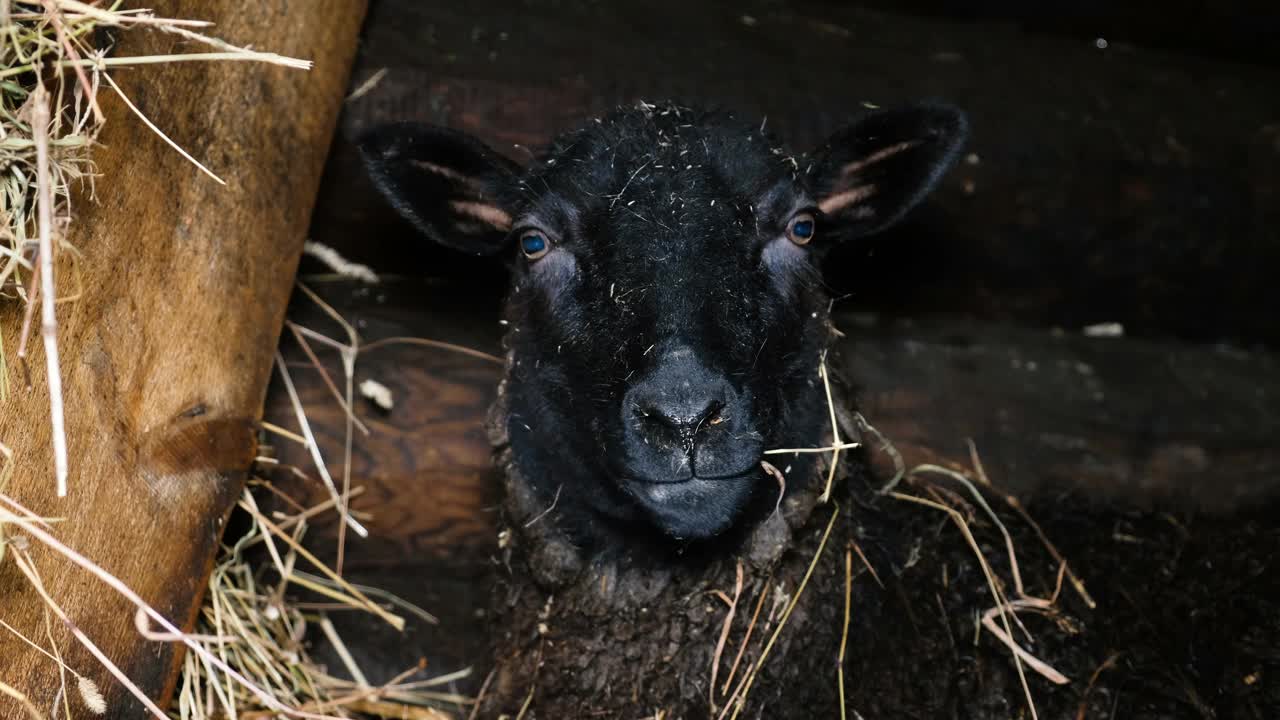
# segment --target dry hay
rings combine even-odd
[[[394,627],[403,628],[404,620],[395,610],[430,619],[425,611],[393,596],[352,585],[317,560],[300,544],[310,517],[336,509],[332,501],[271,520],[259,510],[251,490],[246,490],[239,507],[251,518],[250,529],[224,549],[212,573],[195,633],[209,653],[187,653],[172,715],[183,720],[207,720],[220,717],[265,718],[280,715],[276,702],[290,708],[286,715],[294,717],[352,717],[355,712],[380,717],[445,719],[452,717],[432,706],[460,706],[466,699],[435,690],[465,676],[466,671],[423,680],[405,681],[425,668],[420,663],[385,684],[372,686],[323,611],[304,609],[285,594],[291,585],[323,596],[341,608],[376,614]],[[342,660],[344,669],[354,680],[339,679],[309,655],[306,642],[309,628],[318,628]],[[248,682],[234,682],[231,675],[208,660],[214,655]],[[265,566],[252,560],[251,547],[264,545],[268,559]],[[311,565],[321,576],[302,571],[302,565]],[[384,598],[384,603],[375,603],[370,596]]]
[[[329,473],[296,394],[292,394],[301,433],[271,426],[265,429],[309,447],[332,498],[307,509],[262,480],[252,481],[237,506],[248,522],[248,531],[224,544],[210,576],[195,629],[187,634],[142,600],[120,580],[57,539],[52,518],[40,518],[2,492],[13,463],[0,445],[0,520],[12,525],[9,554],[47,606],[46,624],[59,619],[120,683],[130,690],[155,718],[182,720],[212,720],[216,718],[334,718],[375,717],[446,720],[455,716],[439,708],[461,709],[472,701],[441,689],[470,673],[470,669],[426,679],[408,679],[426,670],[422,662],[384,684],[371,685],[326,614],[338,610],[367,612],[402,630],[408,614],[433,623],[430,613],[388,593],[351,584],[304,547],[302,540],[309,523],[324,513],[338,513],[341,526],[365,531],[348,505],[363,489],[350,487],[350,435],[359,422],[350,410],[358,334],[336,313],[302,285],[300,289],[325,308],[349,334],[349,345],[289,322],[288,326],[329,385],[346,416],[348,433],[341,490]],[[172,708],[156,707],[67,617],[56,600],[44,590],[39,572],[26,548],[35,541],[44,544],[128,599],[137,609],[133,623],[146,641],[180,643],[187,649]],[[95,685],[64,662],[50,632],[41,639],[7,625],[2,626],[58,665],[62,689],[51,715],[34,706],[19,689],[0,682],[0,692],[18,701],[32,719],[74,717],[71,698],[91,711],[103,703]],[[317,630],[330,643],[350,679],[341,678],[312,658],[307,649]],[[347,393],[340,391],[307,343],[307,338],[341,354]],[[259,506],[253,490],[279,495],[293,511],[265,513]],[[327,602],[322,609],[296,600],[298,590],[322,596]],[[286,385],[292,387],[288,368],[282,361],[277,366]],[[263,465],[274,464],[269,456],[258,458]]]
[[[246,489],[239,506],[252,520],[249,530],[224,549],[210,577],[206,599],[194,633],[184,633],[118,579],[57,539],[50,519],[37,516],[12,499],[0,494],[0,515],[17,529],[9,541],[12,560],[46,604],[46,632],[51,617],[64,623],[78,641],[157,718],[189,720],[284,717],[327,719],[366,716],[447,720],[450,716],[432,706],[465,704],[468,700],[436,689],[464,676],[467,671],[406,683],[405,678],[422,670],[421,663],[384,685],[370,686],[324,613],[302,611],[284,594],[292,584],[323,595],[347,609],[373,613],[400,629],[405,619],[369,597],[379,593],[351,585],[300,545],[309,518],[334,509],[332,501],[271,520],[259,510],[252,492]],[[37,542],[57,552],[130,601],[137,609],[134,620],[138,632],[147,641],[183,643],[187,650],[177,697],[168,712],[155,705],[123,674],[69,618],[46,589],[28,547]],[[96,715],[108,710],[95,684],[64,662],[50,632],[40,639],[0,621],[1,626],[56,663],[63,683],[51,717],[74,717],[66,676],[73,675],[79,702]],[[308,655],[304,641],[308,624],[319,627],[343,659],[346,671],[356,680],[337,678]],[[270,567],[280,579],[273,583],[264,580],[265,569],[250,561],[249,548],[260,543],[266,546]],[[35,720],[49,718],[18,689],[0,682],[0,691],[18,701]],[[429,617],[424,611],[394,596],[379,594],[393,608]],[[317,577],[301,570],[305,563],[323,574]]]
[[[444,720],[454,717],[438,707],[459,709],[472,701],[438,689],[469,675],[470,669],[422,680],[406,680],[426,669],[423,661],[380,686],[370,683],[323,610],[315,610],[288,594],[293,588],[321,596],[341,609],[371,613],[398,630],[405,628],[405,613],[430,624],[437,621],[430,613],[390,593],[349,583],[341,576],[347,528],[365,537],[368,532],[348,504],[364,490],[351,485],[351,457],[355,432],[369,433],[353,411],[355,366],[362,340],[353,326],[305,285],[298,283],[300,293],[318,305],[341,328],[345,343],[288,320],[285,325],[325,384],[346,419],[341,479],[332,477],[294,386],[289,367],[277,352],[277,370],[296,414],[297,432],[263,423],[268,433],[305,446],[331,499],[307,509],[264,481],[251,482],[278,497],[295,512],[264,514],[250,489],[246,489],[238,508],[250,519],[250,529],[233,543],[225,544],[212,573],[196,630],[209,650],[249,682],[231,682],[233,676],[200,654],[187,654],[172,715],[183,720],[204,720],[222,717],[258,718],[277,717],[283,704],[289,717],[375,717]],[[337,569],[328,567],[303,546],[302,539],[310,520],[328,511],[338,514]],[[307,654],[308,627],[318,629],[340,660],[350,680],[339,678]],[[335,382],[310,344],[338,354],[343,373]],[[264,467],[279,465],[269,454],[257,458]],[[300,468],[288,468],[301,477],[310,478]],[[255,554],[248,551],[259,544],[264,548]],[[318,575],[302,570],[308,564]],[[338,264],[346,262],[333,253]]]
[[[979,625],[1009,651],[1024,694],[1025,706],[1032,720],[1039,716],[1027,677],[1028,669],[1057,685],[1069,683],[1069,678],[1024,648],[1015,637],[1014,627],[1033,645],[1035,640],[1016,615],[1025,611],[1055,617],[1059,612],[1057,604],[1065,579],[1089,608],[1097,607],[1082,581],[1016,498],[999,490],[988,477],[973,441],[969,440],[970,468],[922,464],[909,468],[895,445],[857,412],[850,419],[843,416],[833,399],[825,355],[820,362],[819,374],[825,388],[831,422],[832,443],[824,447],[769,449],[764,454],[827,453],[827,481],[819,502],[833,505],[832,513],[806,571],[795,591],[786,600],[784,611],[753,662],[749,662],[736,687],[732,685],[744,652],[749,647],[767,593],[761,593],[725,680],[720,680],[719,669],[742,592],[742,566],[738,566],[738,580],[732,596],[722,590],[714,593],[728,608],[714,653],[708,684],[713,715],[719,720],[738,718],[747,707],[751,688],[806,587],[827,546],[828,537],[841,509],[830,497],[842,452],[860,447],[861,443],[842,441],[840,433],[841,421],[854,423],[858,432],[877,439],[876,451],[886,455],[895,471],[877,495],[944,513],[954,523],[985,576],[992,604],[981,613]],[[1048,599],[1026,593],[1019,566],[1017,550],[1011,535],[986,499],[987,493],[999,497],[1030,526],[1058,567],[1056,587]],[[844,552],[843,621],[838,654],[833,659],[834,683],[838,689],[842,720],[847,716],[845,665],[853,600],[853,557],[855,552],[875,582],[883,588],[877,572],[854,541]],[[1011,576],[1008,582],[997,574],[994,563],[974,537],[973,522],[976,513],[962,497],[938,483],[939,479],[958,483],[1001,536]],[[780,479],[782,474],[764,461],[765,472]],[[916,494],[899,491],[902,484],[909,484]],[[717,693],[725,699],[717,703]]]

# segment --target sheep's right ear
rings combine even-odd
[[[374,184],[396,210],[434,242],[475,255],[492,255],[500,251],[512,225],[511,206],[515,195],[518,167],[474,138],[451,129],[415,123],[402,123],[377,127],[364,134],[357,143]]]

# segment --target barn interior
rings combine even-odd
[[[905,225],[829,259],[824,276],[836,294],[845,370],[859,388],[859,408],[913,461],[968,464],[970,439],[998,487],[1022,499],[1098,600],[1096,609],[1074,608],[1089,631],[1075,638],[1070,664],[1101,675],[1072,686],[1082,717],[1266,718],[1280,708],[1280,655],[1280,588],[1270,567],[1280,549],[1277,364],[1280,234],[1280,97],[1276,93],[1280,12],[1257,3],[1078,3],[1051,12],[1006,2],[738,2],[704,3],[495,2],[476,7],[381,0],[370,9],[351,86],[368,88],[344,106],[310,236],[386,276],[376,289],[329,281],[315,285],[367,338],[424,337],[500,354],[503,267],[424,242],[370,187],[352,142],[364,129],[393,120],[420,120],[467,130],[519,161],[558,132],[620,104],[668,97],[759,115],[798,148],[808,148],[864,109],[922,98],[942,98],[969,111],[973,130],[964,161]],[[359,441],[355,477],[374,490],[354,505],[374,514],[377,540],[350,546],[346,566],[364,581],[415,597],[443,619],[402,639],[351,619],[368,639],[361,660],[389,674],[424,655],[444,669],[476,667],[458,691],[474,694],[484,677],[485,575],[495,556],[497,491],[482,423],[502,368],[486,361],[427,347],[400,345],[363,356],[358,373],[395,389],[396,409],[374,417],[379,431]],[[997,717],[1000,707],[989,699],[947,717]],[[904,594],[904,605],[935,606],[931,592],[920,586]],[[965,564],[958,536],[934,562]],[[286,418],[291,409],[276,387],[266,414]],[[301,322],[325,322],[308,302],[294,303]],[[326,442],[338,448],[342,414],[334,409]]]
[[[885,501],[854,505],[871,523],[853,592],[867,601],[850,626],[843,598],[810,596],[817,623],[846,624],[848,702],[838,709],[783,699],[753,707],[744,717],[1093,718],[1265,719],[1280,716],[1280,417],[1280,109],[1280,8],[1264,0],[1078,2],[1052,9],[1004,0],[745,0],[614,2],[595,0],[492,0],[476,4],[370,0],[306,237],[344,260],[303,256],[278,346],[291,383],[275,374],[267,390],[252,478],[263,513],[315,506],[331,498],[316,476],[316,453],[360,492],[350,502],[370,537],[354,538],[332,514],[313,517],[305,546],[359,587],[379,589],[426,611],[401,631],[291,586],[291,598],[327,610],[342,647],[313,632],[306,644],[337,676],[359,666],[370,684],[451,676],[434,708],[404,717],[478,718],[494,667],[494,576],[501,568],[502,482],[486,427],[502,374],[504,265],[428,242],[375,191],[355,145],[360,134],[383,123],[414,121],[456,127],[521,163],[557,134],[622,104],[669,99],[758,117],[802,151],[868,110],[926,98],[949,102],[968,112],[972,133],[960,162],[904,223],[865,242],[839,248],[822,267],[842,337],[835,370],[853,385],[858,409],[883,438],[853,456],[881,483],[903,468],[942,467],[981,483],[983,501],[945,478],[906,477],[904,488],[962,510],[976,546],[945,514]],[[981,628],[987,582],[975,549],[1027,597],[1052,598],[1051,610],[1020,615],[1024,647],[1048,671],[1016,670],[1009,647]],[[361,394],[348,415],[332,382],[345,376],[343,355],[302,343],[301,328],[329,337],[360,336],[352,382],[373,381],[389,395]],[[171,697],[180,656],[118,638],[148,694]],[[537,708],[557,687],[546,679],[523,688],[505,718],[556,717]],[[171,616],[195,621],[203,585],[194,579],[164,598]],[[203,110],[139,91],[139,102],[163,122]],[[844,547],[818,571],[816,585],[844,584]],[[142,707],[116,688],[110,717],[140,717]],[[224,161],[236,148],[206,148],[186,124],[177,139]],[[319,159],[272,156],[274,178]],[[234,510],[222,537],[230,539],[250,525],[244,510]],[[377,284],[339,270],[356,264],[377,273]],[[204,578],[212,560],[200,554],[187,574]],[[298,407],[306,409],[308,442],[299,442]],[[276,99],[264,81],[244,97]],[[673,718],[639,703],[634,717]],[[15,572],[0,566],[0,602]],[[296,210],[310,200],[287,193],[280,202]],[[265,578],[272,566],[263,547],[255,558]],[[103,612],[83,624],[115,629]],[[210,508],[233,508],[234,492]]]

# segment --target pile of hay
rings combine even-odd
[[[89,49],[84,44],[101,21],[97,13],[54,15],[39,2],[5,2],[0,3],[0,85],[0,283],[0,300],[28,302],[36,274],[33,259],[39,239],[37,211],[42,202],[50,206],[51,215],[64,223],[69,219],[70,190],[74,182],[93,177],[89,153],[104,119],[96,105],[97,83],[86,75],[97,70],[76,69],[85,74],[91,94],[87,98],[75,75],[68,79],[64,73],[46,71],[67,59],[67,47],[78,47],[77,56]],[[46,80],[52,84],[52,105],[59,111],[50,113],[46,127],[37,128],[33,122],[38,93]],[[40,188],[37,164],[37,129],[44,137],[49,159],[49,184]],[[0,340],[0,371],[5,368],[5,347],[17,339]],[[4,372],[0,372],[0,402],[8,395]],[[109,17],[115,13],[97,11]],[[38,66],[47,72],[35,72]]]
[[[305,550],[301,542],[310,518],[335,509],[333,501],[270,519],[259,508],[251,490],[246,490],[239,505],[249,520],[249,529],[225,548],[212,572],[195,634],[207,652],[187,654],[172,715],[183,720],[203,720],[226,717],[276,717],[282,707],[324,717],[366,716],[431,720],[447,720],[451,717],[433,706],[460,707],[469,701],[438,689],[468,674],[466,670],[425,680],[405,681],[425,668],[420,665],[408,668],[401,675],[384,685],[371,686],[324,611],[294,602],[287,593],[292,587],[315,594],[339,608],[375,614],[397,629],[405,627],[403,613],[433,621],[428,613],[388,593],[352,585]],[[318,631],[341,658],[349,679],[338,678],[308,654],[308,636]],[[255,545],[265,548],[266,563],[253,561]],[[227,668],[217,667],[209,658],[221,659]]]

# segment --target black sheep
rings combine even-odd
[[[528,704],[527,688],[537,685],[537,717],[627,716],[637,701],[670,711],[668,717],[716,716],[727,695],[707,692],[721,620],[704,598],[736,583],[761,601],[797,587],[830,514],[816,512],[822,454],[783,455],[784,484],[775,481],[761,466],[767,449],[817,447],[830,442],[832,420],[818,368],[833,336],[819,268],[823,255],[838,242],[855,242],[896,222],[930,190],[955,160],[967,131],[963,114],[948,106],[920,105],[868,114],[808,155],[791,155],[758,123],[669,104],[643,104],[615,112],[561,137],[523,170],[465,134],[424,125],[395,125],[373,131],[361,144],[375,182],[396,208],[434,241],[468,252],[506,257],[513,277],[506,313],[507,374],[491,427],[506,476],[504,549],[489,608],[495,664],[493,686],[478,707],[480,717],[500,717]],[[828,716],[835,703],[827,666],[840,637],[826,607],[798,620],[774,651],[784,674],[758,690],[764,698],[783,691],[796,700],[779,718]],[[831,561],[818,570],[816,584],[834,587],[838,577]],[[843,503],[841,534],[853,532],[849,503]]]
[[[516,466],[556,524],[578,545],[599,546],[620,534],[702,541],[748,525],[776,504],[779,484],[761,470],[762,452],[769,448],[814,446],[831,423],[817,366],[829,340],[828,303],[817,269],[824,253],[839,242],[856,241],[894,224],[926,194],[954,162],[967,131],[963,113],[944,105],[919,105],[868,114],[807,155],[792,155],[758,123],[675,105],[639,103],[560,136],[530,167],[521,168],[472,138],[444,128],[407,123],[376,129],[361,144],[376,185],[398,210],[435,241],[470,253],[505,257],[514,278],[507,308],[509,358],[506,426]],[[811,481],[811,455],[784,462],[790,491]]]

